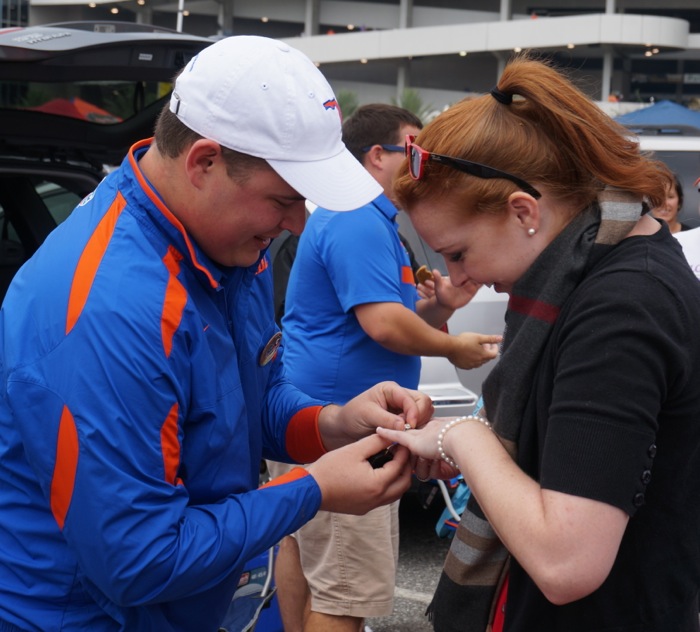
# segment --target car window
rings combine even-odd
[[[169,93],[172,87],[171,82],[145,81],[123,81],[113,80],[97,81],[35,82],[19,80],[2,80],[0,84],[0,109],[37,111],[57,116],[85,120],[96,124],[111,125],[120,123],[134,116]]]
[[[100,179],[97,174],[89,174],[77,172],[64,172],[56,173],[48,169],[42,174],[37,173],[35,168],[28,173],[19,171],[4,173],[0,170],[0,224],[2,239],[21,242],[28,257],[32,254],[54,228],[68,217],[84,197],[96,187]]]
[[[57,225],[63,222],[74,209],[81,200],[81,196],[74,192],[57,183],[44,180],[36,184],[36,188],[37,192],[44,202]]]
[[[34,174],[9,173],[0,175],[0,301],[2,300],[12,278],[19,268],[36,250],[52,230],[66,219],[86,194],[96,185],[96,181],[83,178],[72,179],[63,174],[52,179],[51,175],[41,176]]]

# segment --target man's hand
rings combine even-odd
[[[321,412],[318,425],[323,443],[327,450],[332,450],[374,433],[377,427],[383,427],[403,430],[407,423],[413,428],[421,426],[429,421],[434,411],[432,402],[428,396],[418,391],[404,388],[393,382],[381,382],[352,399],[341,407],[331,405],[324,408]]]
[[[373,435],[326,454],[307,467],[308,471],[314,478],[320,487],[322,496],[321,509],[327,511],[362,515],[379,506],[387,504],[399,499],[410,486],[412,469],[408,450],[401,446],[393,446],[394,458],[375,470],[368,461],[369,457],[386,448],[391,444],[377,435]]]
[[[488,335],[469,332],[463,332],[452,337],[452,349],[446,358],[454,365],[462,369],[470,369],[479,367],[497,357],[499,352],[499,345],[502,340],[502,335]]]

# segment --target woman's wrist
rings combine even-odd
[[[445,439],[447,434],[451,429],[460,424],[473,421],[480,423],[490,429],[492,429],[490,422],[486,419],[475,415],[470,415],[458,418],[446,423],[440,431],[437,438],[437,449],[439,457],[452,467],[458,470],[460,469],[456,462],[452,457],[446,448],[445,443]]]

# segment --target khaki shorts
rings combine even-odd
[[[299,546],[302,567],[311,593],[311,607],[313,611],[327,614],[363,618],[391,615],[393,608],[399,538],[398,512],[399,500],[390,505],[380,507],[362,516],[357,516],[319,511],[315,517],[294,534]],[[272,476],[279,476],[292,466],[267,463]]]

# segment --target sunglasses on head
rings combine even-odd
[[[414,143],[415,135],[406,135],[405,154],[408,159],[409,174],[415,180],[420,180],[424,175],[425,166],[428,161],[434,161],[483,179],[506,179],[518,185],[518,187],[536,199],[542,198],[540,192],[525,181],[511,174],[488,166],[463,159],[429,152]]]

